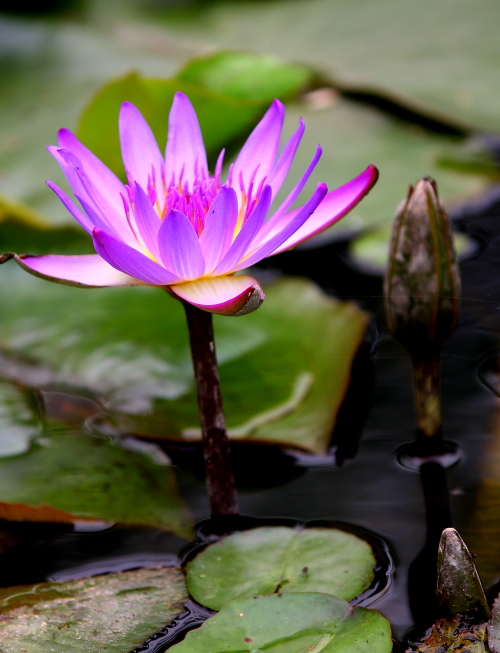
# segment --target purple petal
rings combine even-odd
[[[129,178],[129,183],[138,182],[142,188],[147,189],[149,180],[154,176],[157,183],[157,189],[163,193],[161,181],[164,173],[164,161],[155,138],[149,126],[138,109],[131,102],[124,102],[121,106],[119,121],[119,127],[122,156],[127,174]]]
[[[177,185],[180,180],[188,183],[188,187],[192,190],[194,182],[198,177],[204,178],[208,177],[208,169],[205,149],[197,117],[195,112],[189,100],[183,93],[178,92],[175,94],[169,118],[168,136],[166,150],[166,182],[168,187],[173,182]]]
[[[258,203],[246,221],[231,247],[222,261],[217,266],[215,270],[216,274],[225,274],[234,270],[240,261],[247,252],[260,228],[264,223],[272,198],[272,191],[270,186],[265,186]]]
[[[122,272],[151,285],[167,285],[181,281],[178,276],[170,272],[135,249],[119,241],[103,231],[95,229],[93,233],[94,245],[98,254],[113,267]]]
[[[116,210],[101,193],[88,176],[79,159],[70,150],[59,149],[56,154],[65,163],[63,169],[66,175],[75,195],[79,200],[90,219],[97,227],[114,234],[121,239],[133,245],[135,241],[135,237],[127,221],[121,197],[120,198],[120,209]]]
[[[258,282],[250,276],[225,276],[201,279],[183,284],[171,286],[171,291],[182,299],[206,311],[217,314],[237,316],[246,314],[254,311],[261,305],[264,299],[264,294]]]
[[[273,193],[273,198],[275,197],[282,185],[288,173],[299,145],[303,136],[305,128],[305,125],[301,117],[299,121],[299,127],[286,144],[277,162],[266,181],[272,187]]]
[[[262,119],[250,135],[240,152],[234,164],[232,174],[233,186],[238,187],[241,173],[245,189],[248,189],[255,172],[254,186],[258,187],[263,178],[268,176],[274,166],[279,146],[285,110],[283,104],[278,100],[274,100],[270,107]]]
[[[42,278],[64,284],[85,287],[97,287],[142,285],[143,282],[126,274],[112,267],[96,253],[92,255],[77,255],[73,256],[51,255],[14,257],[19,265],[29,272]]]
[[[121,194],[125,194],[125,188],[123,184],[113,172],[105,165],[67,129],[61,129],[58,133],[58,140],[60,148],[70,151],[80,162],[87,176],[93,184],[105,198],[107,202],[118,213],[122,212]]]
[[[95,225],[91,221],[73,202],[57,185],[50,181],[46,181],[47,184],[59,198],[66,208],[80,225],[91,234]]]
[[[378,179],[378,169],[374,166],[369,166],[362,174],[339,188],[327,194],[325,198],[314,212],[309,220],[289,238],[275,250],[275,254],[292,248],[328,228],[343,217],[356,206],[371,189]]]
[[[149,199],[144,191],[137,182],[135,187],[134,210],[135,221],[140,235],[147,250],[158,260],[160,260],[160,255],[158,245],[158,231],[162,223],[160,218],[153,207]]]
[[[239,269],[250,266],[268,256],[273,252],[305,223],[326,195],[328,187],[324,184],[318,184],[317,188],[310,200],[303,206],[283,229],[277,234],[271,238],[255,251],[236,268]]]
[[[189,220],[181,211],[171,210],[164,219],[159,230],[158,241],[161,260],[166,267],[183,280],[192,280],[201,277],[205,270],[205,263],[198,238],[193,226]]]
[[[204,229],[199,240],[206,266],[204,270],[208,273],[213,271],[217,264],[226,254],[232,243],[238,219],[238,205],[236,193],[233,188],[227,186],[223,186],[213,201],[206,216],[205,221]]]
[[[314,156],[298,183],[277,210],[273,214],[267,222],[261,231],[256,242],[261,243],[280,232],[289,221],[291,216],[285,213],[295,201],[303,189],[320,158],[322,154],[322,148],[318,145]]]

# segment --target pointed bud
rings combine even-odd
[[[387,323],[391,334],[413,353],[422,348],[427,349],[431,346],[438,351],[443,343],[453,335],[457,322],[459,303],[460,279],[456,255],[453,244],[451,225],[438,196],[436,183],[428,177],[417,181],[415,188],[410,187],[408,197],[399,207],[393,229],[388,266],[384,284]]]
[[[490,612],[481,582],[471,555],[462,539],[456,530],[452,528],[446,528],[442,534],[438,551],[438,560],[437,597],[442,608],[451,616],[460,615],[470,617],[479,622],[489,620]]]

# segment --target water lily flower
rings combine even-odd
[[[176,93],[170,113],[166,157],[162,155],[150,128],[136,107],[127,101],[122,105],[119,120],[121,147],[128,184],[124,184],[68,130],[62,129],[58,135],[59,146],[48,148],[63,170],[80,207],[52,182],[47,182],[74,218],[91,236],[97,253],[93,255],[72,255],[15,256],[17,262],[28,271],[40,277],[61,283],[84,287],[151,285],[165,288],[173,295],[206,311],[226,315],[239,315],[256,310],[265,297],[257,281],[248,275],[234,274],[269,256],[291,248],[329,227],[354,207],[372,187],[379,174],[373,165],[353,180],[328,194],[326,184],[320,183],[308,201],[297,208],[291,208],[321,156],[320,146],[296,186],[268,218],[270,207],[286,177],[304,132],[303,120],[278,156],[284,113],[284,105],[276,99],[249,137],[229,171],[226,181],[222,181],[223,150],[217,162],[214,175],[209,174],[203,140],[195,111],[185,94]]]

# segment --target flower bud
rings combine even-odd
[[[435,181],[427,177],[418,181],[415,188],[410,187],[407,199],[398,208],[391,241],[388,267],[384,283],[386,318],[389,330],[413,354],[426,350],[439,351],[443,342],[452,337],[456,326],[459,306],[460,278],[452,237],[451,224],[439,199]]]

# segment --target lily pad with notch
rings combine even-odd
[[[218,610],[230,601],[244,597],[286,592],[321,592],[349,600],[357,596],[372,583],[376,562],[372,549],[368,543],[355,535],[342,530],[316,527],[300,529],[278,526],[266,526],[231,534],[210,545],[187,564],[187,577],[190,594],[202,605]]]
[[[264,650],[269,653],[292,653],[315,650],[325,653],[390,653],[392,646],[390,626],[386,619],[377,612],[363,608],[352,608],[346,601],[329,595],[310,592],[295,592],[235,600],[223,607],[219,613],[205,622],[200,628],[188,633],[184,641],[171,648],[172,653],[222,653],[228,650],[249,651]]]

